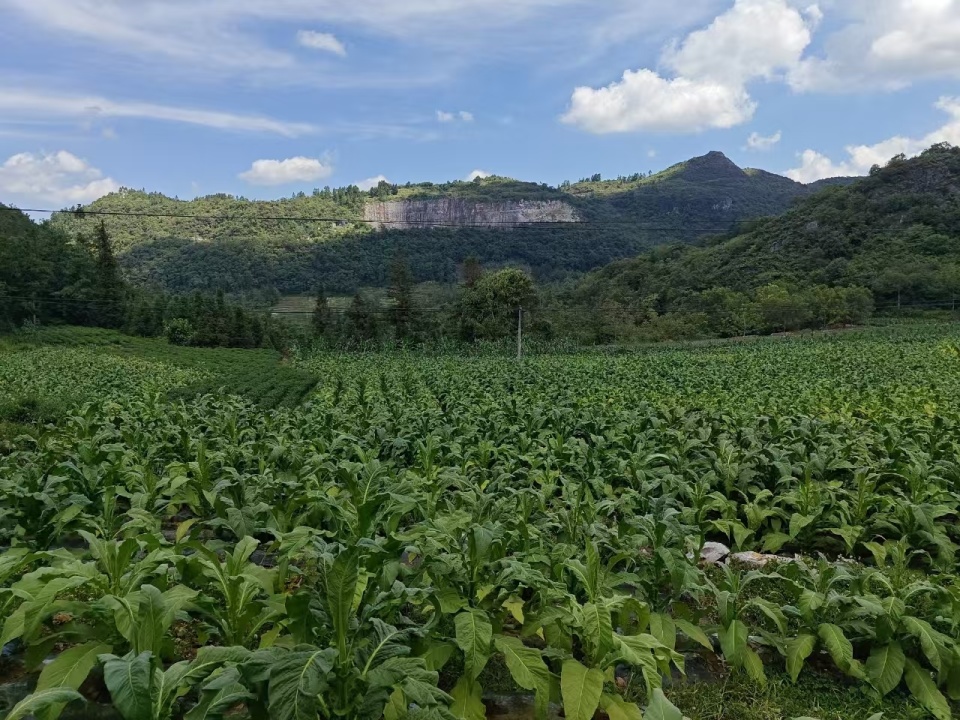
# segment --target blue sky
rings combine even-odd
[[[710,150],[722,150],[738,163],[784,173],[806,182],[837,174],[861,174],[897,153],[915,154],[934,142],[960,142],[960,0],[393,0],[0,0],[0,202],[27,207],[59,207],[91,200],[122,185],[186,197],[221,192],[264,199],[384,177],[394,182],[463,179],[478,171],[555,184],[600,172],[606,177],[658,169]]]

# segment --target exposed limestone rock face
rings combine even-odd
[[[507,229],[514,225],[535,222],[576,222],[580,219],[572,206],[560,201],[525,201],[481,202],[451,198],[439,198],[427,200],[408,200],[366,203],[364,210],[364,219],[390,229],[402,229],[406,227],[424,227],[453,225],[498,227]]]

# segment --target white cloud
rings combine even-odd
[[[0,194],[28,203],[40,202],[63,206],[88,203],[107,194],[119,190],[119,185],[111,177],[104,177],[102,172],[76,156],[66,151],[35,154],[26,152],[11,156],[0,168]]]
[[[473,114],[467,111],[451,112],[440,110],[436,111],[436,117],[438,122],[446,124],[457,122],[470,123],[474,122],[475,118]]]
[[[811,9],[803,13],[784,0],[736,0],[734,6],[703,29],[690,33],[682,42],[671,45],[663,53],[662,64],[674,71],[675,77],[669,78],[649,69],[627,70],[620,81],[603,88],[578,87],[573,93],[570,109],[562,119],[566,122],[596,134],[639,131],[689,133],[714,128],[730,128],[752,119],[757,106],[747,91],[747,83],[759,79],[772,80],[796,67],[812,39],[812,31],[820,16]]]
[[[14,88],[0,88],[0,109],[8,119],[14,116],[51,118],[55,117],[76,118],[88,121],[93,118],[132,118],[191,124],[224,130],[272,133],[288,137],[295,137],[319,131],[311,124],[286,122],[266,117],[187,108],[132,101],[116,101],[96,96],[62,95],[49,94]]]
[[[780,142],[782,138],[782,132],[778,131],[772,135],[768,136],[764,136],[755,131],[747,138],[747,147],[752,150],[765,151],[770,150]]]
[[[797,181],[807,183],[825,178],[843,176],[866,175],[873,165],[883,165],[891,158],[899,154],[915,156],[932,145],[945,142],[954,145],[960,145],[960,97],[943,97],[936,103],[936,107],[949,115],[950,119],[946,124],[934,131],[920,138],[912,138],[896,136],[872,145],[852,145],[845,148],[848,158],[837,163],[825,155],[812,149],[805,150],[800,156],[800,166],[788,171],[786,175]]]
[[[268,186],[281,185],[299,182],[309,182],[324,179],[333,174],[333,167],[328,163],[320,159],[303,157],[294,157],[283,160],[258,160],[253,163],[250,169],[240,174],[240,178],[254,185]]]
[[[922,79],[939,77],[960,78],[960,3],[955,0],[848,0],[836,7],[838,13],[844,13],[848,21],[838,30],[826,38],[823,53],[805,59],[791,74],[790,82],[796,90],[849,92],[875,88],[896,89]]]
[[[346,58],[347,52],[345,45],[337,38],[333,34],[302,30],[298,32],[297,39],[299,44],[304,47],[334,54]]]
[[[666,51],[663,61],[681,77],[717,80],[735,86],[740,86],[755,78],[773,79],[777,72],[794,67],[812,40],[811,26],[815,22],[804,16],[784,0],[737,0],[732,9],[716,18],[708,27],[690,34],[681,44]]]
[[[641,131],[686,133],[703,131],[709,128],[729,128],[747,121],[753,116],[756,106],[744,89],[708,80],[704,81],[692,80],[682,77],[671,80],[664,79],[652,70],[625,71],[622,80],[600,90],[582,86],[574,91],[570,109],[562,118],[564,122],[596,134]]]
[[[466,177],[466,181],[471,182],[477,179],[482,179],[492,177],[492,173],[482,170],[478,169],[473,171]]]
[[[657,150],[653,149],[649,149],[647,153],[648,158],[654,159],[653,158],[657,157]]]
[[[382,174],[375,177],[369,178],[355,183],[358,188],[363,191],[367,191],[378,186],[382,182],[389,182],[388,178]]]

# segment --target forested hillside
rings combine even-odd
[[[847,187],[833,187],[805,200],[781,216],[758,221],[744,234],[699,247],[676,245],[660,248],[633,259],[614,263],[586,277],[572,294],[572,302],[653,308],[656,313],[724,313],[758,289],[775,287],[791,295],[815,286],[847,287],[858,286],[872,290],[878,307],[950,305],[960,298],[960,148],[939,144],[915,159],[895,158],[884,168],[875,168],[869,177]]]
[[[218,288],[231,293],[272,288],[282,293],[306,292],[323,283],[330,291],[347,292],[361,286],[385,286],[391,259],[401,248],[410,260],[417,281],[455,282],[462,261],[474,256],[487,265],[521,265],[542,281],[558,280],[637,253],[662,243],[695,241],[703,236],[734,231],[744,219],[780,214],[796,199],[818,190],[760,170],[742,170],[720,153],[710,153],[659,173],[603,180],[598,176],[558,188],[497,177],[439,185],[426,183],[397,186],[385,183],[365,193],[354,187],[318,190],[264,203],[219,194],[185,202],[157,194],[126,190],[103,198],[83,210],[111,215],[57,214],[52,224],[73,236],[104,220],[127,276],[135,283],[177,291]],[[506,227],[498,220],[485,221],[484,208],[490,208],[490,218],[500,218],[513,207],[525,219],[537,203],[550,203],[552,212],[544,217],[575,220]],[[454,200],[467,205],[447,223],[442,213],[422,222],[424,203]],[[381,225],[363,222],[365,217],[401,217],[403,221]],[[461,216],[476,219],[464,225]]]

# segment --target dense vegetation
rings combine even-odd
[[[719,287],[746,293],[771,282],[789,288],[808,288],[814,285],[866,287],[873,292],[879,305],[887,309],[900,305],[935,304],[951,308],[960,292],[960,195],[955,191],[960,180],[960,147],[934,146],[915,159],[894,158],[885,168],[875,168],[869,177],[848,187],[830,188],[802,202],[780,217],[756,221],[749,232],[699,248],[674,246],[611,265],[588,278],[579,289],[581,297],[617,301],[619,297],[655,297],[658,310],[665,312],[688,310],[697,293]]]
[[[318,189],[278,201],[258,202],[218,194],[186,202],[156,194],[125,190],[96,201],[85,210],[115,213],[105,219],[127,274],[134,282],[180,292],[220,288],[230,293],[269,288],[284,294],[310,292],[320,283],[333,292],[352,292],[363,286],[383,287],[388,281],[390,259],[402,250],[409,256],[417,281],[456,282],[459,264],[472,255],[488,265],[521,265],[542,281],[557,280],[626,257],[663,242],[690,242],[707,234],[730,232],[741,220],[784,212],[794,199],[811,194],[815,189],[763,171],[743,171],[720,153],[712,153],[653,175],[565,184],[559,188],[495,177],[469,182],[394,186],[384,183],[364,194],[355,187]],[[571,205],[584,224],[576,227],[528,226],[509,230],[477,227],[395,228],[377,231],[362,223],[364,203],[449,198],[484,203],[526,200],[555,200]],[[101,217],[61,213],[53,221],[70,234],[89,231]],[[147,217],[142,214],[180,215],[186,217]]]
[[[243,708],[253,718],[484,718],[488,693],[528,693],[541,718],[555,702],[571,720],[591,720],[599,710],[614,720],[719,717],[680,681],[684,670],[707,664],[744,687],[798,683],[831,690],[806,695],[802,714],[823,719],[952,717],[960,691],[960,583],[957,560],[960,471],[960,338],[954,325],[857,332],[815,340],[773,340],[621,355],[542,356],[519,363],[502,359],[398,355],[308,356],[299,364],[322,382],[301,404],[269,410],[227,393],[171,401],[135,378],[149,369],[133,366],[122,388],[112,387],[95,363],[113,361],[107,332],[95,331],[102,347],[90,351],[90,375],[103,385],[102,399],[77,408],[63,421],[9,442],[0,455],[0,640],[28,670],[40,670],[36,691],[8,716],[52,718],[82,697],[108,699],[125,720],[223,717]],[[0,377],[18,377],[25,361],[45,391],[56,391],[60,371],[14,343],[0,353]],[[709,540],[754,553],[716,565],[700,561]],[[209,374],[229,352],[159,346],[173,369],[177,354],[210,358]],[[167,373],[171,386],[193,379]],[[765,716],[746,706],[742,720]]]

